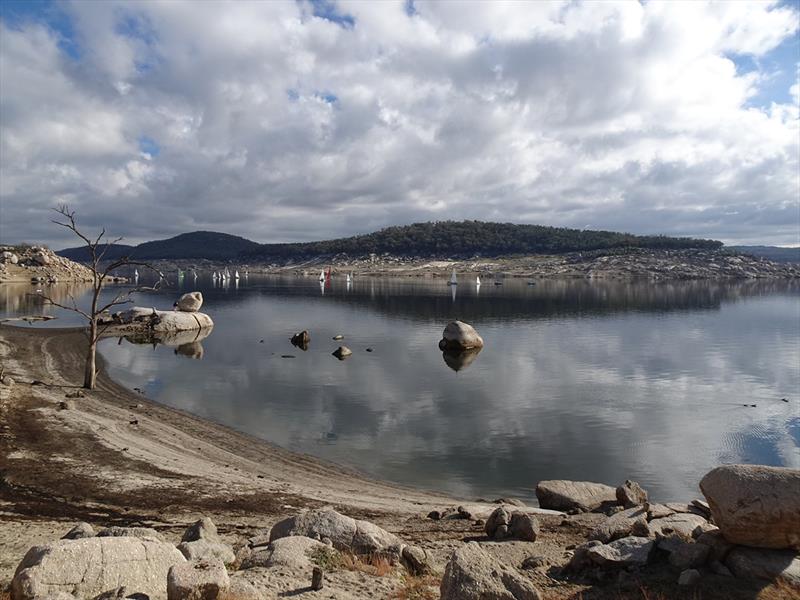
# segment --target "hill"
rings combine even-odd
[[[760,258],[764,258],[771,261],[781,263],[800,263],[800,247],[793,247],[787,248],[771,246],[731,246],[726,248]]]
[[[119,244],[111,245],[105,257],[109,259],[113,259],[128,255],[140,260],[173,259],[194,259],[229,260],[260,247],[257,243],[238,236],[216,232],[199,231],[190,233],[181,234],[172,238],[142,243],[136,246],[130,246]],[[85,247],[78,247],[61,250],[58,254],[75,261],[84,262],[89,261],[89,255]]]
[[[264,244],[244,254],[243,259],[282,262],[328,255],[345,254],[351,257],[388,254],[409,257],[463,257],[476,256],[491,257],[515,255],[556,254],[572,252],[625,248],[674,249],[696,248],[715,249],[722,247],[721,241],[661,236],[641,236],[617,232],[473,221],[441,221],[386,228],[374,233],[325,241],[302,243]]]

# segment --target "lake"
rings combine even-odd
[[[359,278],[350,286],[337,277],[323,289],[314,278],[253,276],[222,288],[205,273],[195,282],[137,296],[137,305],[169,309],[179,293],[199,288],[216,327],[204,340],[177,348],[109,339],[99,345],[111,376],[130,388],[139,387],[151,399],[227,425],[289,449],[343,464],[382,479],[471,498],[517,497],[531,502],[537,481],[552,478],[600,481],[616,486],[628,478],[641,482],[655,500],[693,499],[701,476],[717,464],[742,462],[800,467],[800,283],[782,281],[645,283],[539,280],[533,285],[509,279],[501,286],[465,282],[451,289],[443,280]],[[455,318],[473,324],[485,340],[485,349],[464,364],[444,356],[437,345],[445,324]],[[43,326],[79,325],[76,315],[41,305],[41,299],[25,295],[34,287],[5,285],[0,286],[0,306],[5,315],[51,313],[60,317]],[[50,292],[86,304],[86,287],[58,285]],[[290,345],[289,337],[306,328],[312,336],[307,352]],[[354,353],[342,362],[330,354],[342,343]]]

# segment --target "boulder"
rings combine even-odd
[[[57,592],[65,592],[81,598],[92,598],[110,589],[122,586],[147,595],[153,600],[164,600],[167,596],[166,582],[169,569],[174,565],[184,563],[185,559],[177,549],[170,544],[149,538],[123,537],[95,537],[75,540],[63,540],[31,548],[18,566],[12,582],[12,597],[16,600],[24,600],[48,596]]]
[[[483,550],[474,542],[469,542],[456,550],[447,563],[440,586],[441,600],[540,600],[541,596],[531,582],[516,571],[505,566]]]
[[[536,489],[536,495],[541,508],[569,511],[592,511],[598,509],[605,503],[611,503],[616,504],[616,491],[613,487],[598,483],[563,480],[540,481]]]
[[[638,483],[627,479],[623,484],[616,489],[616,498],[618,503],[626,508],[630,508],[643,505],[648,501],[648,494]]]
[[[493,511],[487,520],[484,526],[484,530],[487,536],[491,539],[502,539],[506,536],[511,519],[511,512],[504,507],[499,507]],[[498,531],[502,534],[502,538],[498,536]]]
[[[718,530],[703,533],[696,538],[697,543],[705,545],[709,547],[709,560],[714,561],[723,562],[734,545],[726,540],[719,530]]]
[[[94,537],[95,533],[90,523],[80,522],[67,532],[61,539],[70,540],[89,538]]]
[[[598,540],[604,543],[632,535],[648,537],[649,533],[647,521],[647,512],[643,507],[637,506],[614,514],[599,525],[589,534],[589,539],[594,540]]]
[[[681,572],[678,581],[678,586],[693,586],[700,582],[701,577],[700,573],[695,569],[688,569]]]
[[[18,264],[19,260],[18,256],[13,253],[8,251],[4,251],[0,256],[0,262],[14,264]]]
[[[707,525],[707,521],[702,517],[698,515],[690,513],[676,513],[666,517],[652,520],[647,524],[652,536],[669,536],[675,532],[688,538],[692,537],[696,528]]]
[[[678,569],[683,570],[702,567],[707,562],[710,550],[709,546],[702,544],[688,542],[684,542],[676,547],[674,551],[670,553],[669,560],[670,564]]]
[[[724,564],[737,578],[753,578],[774,581],[779,579],[796,588],[800,588],[800,558],[795,551],[787,550],[778,550],[743,547],[736,547],[729,552]]]
[[[179,311],[186,312],[198,312],[203,303],[203,297],[201,292],[197,291],[184,294],[172,305]]]
[[[426,574],[431,572],[431,568],[429,564],[429,558],[427,552],[422,548],[415,546],[404,546],[401,553],[401,562],[412,575],[418,576]]]
[[[168,600],[215,600],[230,588],[230,580],[226,568],[220,561],[206,560],[198,560],[175,565],[170,568],[167,579],[167,594]]]
[[[270,531],[270,542],[289,536],[304,536],[318,539],[329,538],[335,548],[360,553],[385,552],[399,553],[402,542],[398,537],[371,523],[361,520],[356,520],[330,509],[318,509],[304,512],[276,523]]]
[[[306,330],[304,330],[292,336],[291,341],[292,345],[300,348],[305,351],[307,350],[310,343],[310,333]]]
[[[655,542],[647,538],[631,536],[617,540],[607,544],[603,544],[592,547],[587,550],[587,557],[594,563],[602,567],[623,567],[644,566],[649,562],[652,552],[655,547]]]
[[[344,346],[340,346],[331,354],[339,359],[339,360],[343,360],[351,355],[352,355],[352,351],[348,347]]]
[[[752,465],[726,465],[714,469],[704,476],[700,483],[700,487],[708,502],[715,522],[726,539],[732,543],[765,548],[783,549],[787,548],[800,549],[800,470],[787,468]]]
[[[442,339],[439,343],[440,349],[444,350],[459,351],[482,348],[484,344],[483,339],[471,325],[460,321],[454,321],[447,324],[444,330]]]
[[[317,540],[303,536],[290,536],[275,540],[266,546],[259,547],[248,557],[242,563],[241,569],[248,569],[258,567],[269,568],[279,566],[294,568],[311,568],[313,564],[310,557],[313,552],[328,549],[327,545]]]
[[[593,548],[604,545],[599,540],[592,540],[576,547],[570,560],[566,567],[566,570],[574,572],[582,570],[593,565],[593,562],[589,556],[588,551]]]
[[[254,586],[246,580],[239,578],[231,578],[230,585],[227,591],[220,596],[217,600],[262,600],[262,596]]]
[[[516,512],[512,514],[509,526],[509,536],[515,539],[532,542],[535,542],[539,533],[539,524],[537,519],[532,515],[520,512]]]
[[[190,561],[205,560],[218,560],[225,564],[231,564],[235,562],[236,557],[231,547],[227,544],[206,539],[198,539],[198,540],[180,543],[177,548],[186,559]]]
[[[114,314],[111,323],[126,326],[135,331],[162,333],[171,333],[198,330],[213,327],[213,322],[209,316],[204,313],[196,312],[168,311],[159,311],[153,308],[133,307]]]
[[[215,542],[221,542],[216,526],[209,517],[202,517],[186,529],[181,539],[181,542],[191,542],[203,539]]]
[[[43,251],[40,251],[33,254],[30,259],[33,264],[41,266],[46,266],[50,264],[51,260],[47,253]]]
[[[152,528],[140,527],[124,527],[114,526],[103,529],[97,533],[97,537],[130,537],[154,539],[163,542],[165,541],[162,535]]]

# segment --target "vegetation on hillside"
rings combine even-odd
[[[615,232],[474,221],[441,221],[386,228],[374,233],[346,238],[307,243],[265,244],[246,254],[248,259],[282,261],[326,255],[345,254],[352,256],[365,256],[373,253],[415,257],[453,257],[549,254],[606,249],[631,248],[672,249],[694,248],[715,249],[723,247],[720,241],[660,236],[642,236]]]
[[[731,246],[727,249],[734,251],[779,263],[800,263],[800,247],[789,247],[789,248],[770,246]]]
[[[120,244],[112,245],[106,253],[105,257],[112,260],[125,256],[130,256],[140,260],[173,259],[194,259],[227,260],[236,258],[241,254],[256,249],[259,244],[241,237],[217,232],[200,231],[180,235],[167,239],[142,243],[137,246],[128,246]],[[86,262],[89,258],[85,247],[80,247],[62,250],[57,254],[81,262]]]

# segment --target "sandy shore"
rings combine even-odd
[[[486,550],[505,563],[518,565],[534,553],[555,569],[569,561],[569,548],[584,542],[589,531],[606,517],[592,513],[565,518],[560,515],[538,515],[542,530],[536,542],[486,542],[480,521],[465,519],[433,521],[426,518],[428,512],[462,504],[476,517],[485,518],[497,505],[460,502],[442,495],[380,482],[309,456],[296,454],[228,428],[152,402],[110,380],[101,369],[97,389],[71,399],[80,389],[85,338],[79,329],[38,329],[0,325],[0,369],[16,381],[10,386],[0,384],[0,599],[4,594],[20,559],[30,546],[58,539],[78,520],[102,527],[113,525],[143,525],[155,528],[176,543],[186,526],[201,516],[210,516],[233,547],[305,507],[331,505],[342,513],[374,522],[427,551],[435,574],[422,582],[407,578],[401,567],[382,574],[356,570],[341,570],[328,575],[324,596],[310,591],[304,598],[438,598],[438,580],[452,551],[467,540],[479,540]],[[631,577],[622,588],[616,580],[593,585],[551,577],[547,568],[526,572],[545,598],[785,598],[786,588],[713,577],[687,595],[677,588],[675,574],[660,565],[640,580]],[[246,575],[270,599],[307,585],[307,581],[253,572]]]

